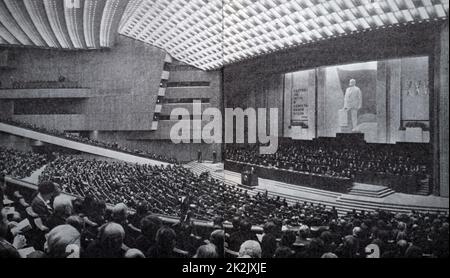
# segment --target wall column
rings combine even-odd
[[[434,126],[432,139],[433,151],[433,174],[434,178],[433,187],[433,194],[445,197],[449,197],[449,179],[448,175],[449,167],[448,161],[449,151],[449,91],[448,82],[449,74],[448,61],[449,57],[448,53],[449,45],[449,25],[447,20],[441,27],[440,33],[437,37],[434,59],[434,100],[432,104],[433,121],[432,125]]]

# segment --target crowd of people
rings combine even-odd
[[[141,205],[135,213],[131,213],[128,207],[121,202],[112,207],[107,207],[104,201],[90,197],[80,198],[71,198],[60,193],[59,186],[51,182],[44,182],[39,184],[37,191],[32,194],[30,200],[23,201],[24,197],[20,192],[4,188],[8,201],[18,205],[3,207],[0,222],[0,258],[178,258],[214,258],[223,257],[224,231],[222,225],[216,225],[203,229],[197,229],[189,220],[171,223],[164,221],[158,216],[149,212],[145,206]]]
[[[236,214],[231,220],[232,226],[224,225],[224,217],[218,216],[209,219],[210,223],[206,228],[194,224],[190,217],[190,205],[180,217],[178,221],[169,222],[158,214],[154,214],[148,204],[141,202],[133,213],[124,202],[108,207],[105,201],[88,195],[83,198],[72,198],[60,193],[62,188],[55,183],[44,181],[39,184],[37,192],[32,193],[29,209],[17,205],[14,210],[3,208],[0,223],[0,257],[55,258],[79,257],[90,258],[231,258],[378,258],[420,258],[427,257],[448,258],[449,238],[449,228],[448,215],[412,212],[408,214],[390,213],[385,211],[371,212],[350,212],[342,216],[332,211],[327,211],[322,207],[309,204],[297,204],[289,208],[301,224],[298,229],[292,229],[285,219],[275,215],[267,215],[262,231],[255,231],[249,221],[251,219],[243,214]],[[23,197],[19,192],[7,187],[5,191],[8,200],[18,204]],[[20,223],[30,218],[34,219],[25,227]],[[182,201],[179,205],[181,212],[185,209]]]
[[[383,211],[366,213],[362,212],[358,213],[354,211],[340,217],[336,216],[327,217],[314,208],[310,213],[323,224],[319,226],[312,226],[316,224],[305,220],[298,230],[286,229],[280,221],[275,219],[267,221],[264,225],[264,234],[256,235],[249,230],[244,219],[235,218],[233,226],[237,228],[226,238],[226,245],[233,250],[238,250],[241,257],[242,246],[246,244],[246,256],[254,258],[387,258],[421,258],[425,257],[440,258],[449,258],[449,222],[448,215],[424,214],[413,212],[406,214],[396,214]]]
[[[21,151],[11,148],[7,148],[0,146],[0,173],[3,173],[3,175],[8,175],[20,179],[30,176],[34,171],[42,167],[49,161],[49,157],[46,155],[38,154],[31,151]]]
[[[6,174],[16,176],[26,176],[43,164],[48,163],[40,178],[38,190],[29,199],[31,213],[27,211],[19,193],[5,190],[6,199],[15,201],[16,209],[2,211],[0,242],[0,256],[18,256],[18,250],[33,248],[27,257],[61,257],[76,256],[92,258],[105,257],[198,257],[305,258],[403,257],[448,257],[449,222],[448,214],[437,214],[413,212],[408,214],[392,213],[386,211],[368,212],[350,212],[345,215],[339,214],[336,209],[310,203],[289,204],[286,200],[263,193],[251,194],[243,188],[227,185],[205,173],[198,175],[179,165],[162,166],[142,165],[56,154],[53,160],[47,160],[46,156],[3,149],[0,164]],[[30,228],[23,231],[17,229],[22,221],[31,217]],[[213,222],[209,227],[197,227],[191,219]],[[169,217],[180,221],[167,223]],[[263,228],[262,233],[254,230],[258,226]],[[68,193],[74,197],[68,197],[60,192]]]
[[[48,129],[44,127],[24,122],[16,121],[9,118],[5,119],[0,118],[0,122],[2,122],[24,128],[30,129],[35,131],[52,135],[79,142],[96,146],[126,153],[147,158],[170,163],[178,163],[176,158],[166,156],[135,149],[135,150],[130,149],[126,147],[122,146],[115,142],[109,142],[97,140],[86,137],[76,135],[69,133],[63,132],[59,130]]]
[[[294,217],[295,213],[284,199],[272,197],[265,194],[250,195],[247,190],[234,186],[225,185],[222,181],[213,178],[207,173],[197,175],[185,167],[177,165],[170,166],[142,165],[62,155],[50,162],[40,176],[40,181],[51,181],[60,185],[63,191],[77,196],[92,196],[112,204],[123,203],[132,208],[137,209],[140,203],[146,203],[152,212],[173,216],[180,217],[188,211],[192,217],[202,220],[209,220],[218,215],[230,221],[236,214],[248,218],[251,225],[263,224],[266,218],[272,216],[287,219],[290,225],[297,225],[299,219]]]
[[[429,174],[429,162],[428,157],[419,151],[417,153],[395,146],[376,144],[375,146],[370,144],[358,145],[353,144],[342,145],[328,144],[315,141],[303,141],[293,144],[281,144],[275,154],[259,154],[259,148],[255,145],[250,145],[243,147],[229,145],[226,149],[225,154],[227,160],[243,163],[274,167],[331,176],[349,178],[354,178],[356,174],[370,172],[385,175],[395,175],[399,176],[414,175],[423,178]]]

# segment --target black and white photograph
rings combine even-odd
[[[449,258],[449,60],[449,0],[0,0],[0,259],[65,258],[93,259],[112,258],[180,259],[172,267],[179,278],[185,273],[260,275],[271,271],[270,262],[287,258],[294,266],[304,259],[385,259],[416,258],[424,259]],[[208,259],[209,264],[199,264],[200,259]]]

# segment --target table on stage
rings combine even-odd
[[[348,178],[335,177],[310,173],[301,172],[297,171],[264,166],[248,164],[229,160],[225,160],[225,169],[235,172],[242,173],[250,167],[254,168],[254,174],[256,177],[278,181],[287,183],[297,185],[344,193],[347,193],[350,189],[352,185],[352,180]]]

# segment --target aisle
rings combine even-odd
[[[44,166],[35,171],[31,174],[31,176],[25,178],[20,180],[34,184],[38,184],[39,182],[39,177],[43,171],[44,171],[47,166],[48,165],[44,165]]]

